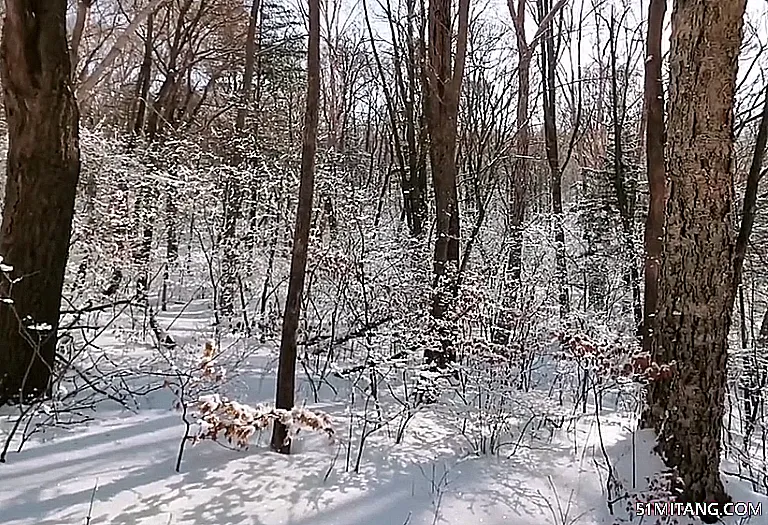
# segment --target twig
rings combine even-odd
[[[90,525],[92,517],[92,513],[94,502],[96,492],[98,488],[98,479],[97,477],[92,491],[89,507],[88,513],[86,519],[86,525]]]

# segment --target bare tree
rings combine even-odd
[[[70,43],[70,53],[71,69],[73,76],[77,70],[77,68],[79,57],[79,49],[87,19],[91,8],[95,0],[78,0],[77,5],[76,18]]]
[[[427,120],[430,139],[430,153],[436,210],[436,233],[434,257],[435,292],[433,297],[432,316],[436,319],[442,319],[451,296],[456,293],[455,280],[449,276],[449,272],[458,270],[460,251],[460,221],[457,182],[456,143],[458,124],[458,111],[465,60],[469,19],[469,0],[460,0],[458,8],[458,24],[455,60],[452,60],[452,27],[451,0],[431,0],[429,4],[429,35],[426,71],[428,91],[427,106]],[[429,363],[433,362],[440,366],[453,359],[449,340],[443,336],[442,351],[427,350],[425,357]]]
[[[22,401],[47,394],[55,359],[61,296],[68,254],[76,191],[80,170],[78,123],[79,115],[71,84],[70,60],[66,31],[66,0],[7,0],[0,66],[9,136],[6,191],[0,243],[0,250],[5,262],[14,267],[15,282],[4,278],[0,284],[0,296],[11,298],[14,303],[0,302],[0,405],[12,400]]]
[[[309,38],[307,72],[307,93],[301,161],[301,178],[288,289],[283,320],[277,382],[276,409],[290,409],[294,407],[295,375],[297,352],[297,332],[301,310],[301,302],[305,278],[313,202],[315,175],[314,170],[319,114],[320,80],[320,0],[309,0]],[[276,420],[270,445],[275,451],[285,454],[290,454],[290,443],[286,425]]]
[[[570,306],[567,270],[565,254],[565,240],[563,220],[562,177],[564,167],[560,163],[556,113],[557,109],[556,100],[556,57],[554,30],[544,25],[545,31],[542,41],[541,63],[542,69],[542,84],[545,145],[547,160],[550,171],[552,206],[554,218],[554,232],[557,286],[559,290],[558,299],[561,317],[565,316],[569,311]],[[548,13],[553,13],[550,0],[538,0],[539,14],[543,22]]]
[[[423,14],[416,10],[416,0],[405,0],[405,21],[399,19],[389,0],[383,4],[392,43],[390,67],[386,69],[375,41],[368,10],[367,2],[363,2],[364,16],[371,44],[372,53],[379,77],[391,128],[391,144],[393,160],[400,175],[403,204],[403,216],[413,237],[418,237],[423,233],[427,216],[428,179],[427,174],[427,127],[425,121],[426,87],[423,51],[422,41],[424,30]]]
[[[646,157],[650,197],[645,229],[644,298],[643,327],[643,348],[647,351],[651,350],[653,336],[657,319],[656,312],[658,297],[658,279],[661,257],[664,220],[664,205],[666,197],[664,101],[662,78],[662,36],[663,22],[666,9],[666,0],[651,0],[648,13],[647,54],[645,64],[645,86],[646,128]]]
[[[242,182],[230,172],[224,183],[224,212],[222,237],[223,251],[220,306],[224,315],[231,315],[234,309],[236,286],[238,281],[236,256],[237,234],[237,224],[242,212],[242,199],[243,193]],[[249,13],[248,24],[245,46],[245,64],[242,83],[240,91],[241,101],[236,114],[235,131],[238,136],[242,136],[246,128],[246,120],[251,103],[256,61],[257,33],[259,16],[261,8],[260,0],[253,0]],[[238,168],[243,162],[242,148],[236,145],[233,160],[233,165]]]
[[[78,86],[77,95],[79,99],[83,99],[98,83],[106,73],[128,43],[136,31],[144,21],[162,5],[170,1],[168,0],[150,0],[144,8],[138,13],[134,17],[129,24],[116,40],[103,60],[99,62],[89,76]]]
[[[625,172],[625,154],[623,134],[626,108],[626,95],[629,79],[628,68],[624,71],[623,86],[619,86],[618,57],[618,38],[617,29],[622,23],[627,14],[628,10],[624,11],[618,20],[612,6],[609,24],[610,70],[611,114],[614,154],[613,179],[612,181],[621,223],[625,249],[630,259],[628,274],[628,282],[632,298],[633,312],[637,333],[641,335],[642,313],[639,270],[635,254],[634,235],[635,231],[634,216],[634,199],[633,190],[628,183],[628,178]],[[626,62],[629,66],[630,59]]]
[[[519,0],[516,10],[514,0],[507,0],[517,40],[518,66],[517,70],[518,90],[516,109],[516,130],[517,134],[515,152],[516,156],[511,174],[512,180],[508,185],[510,210],[509,215],[511,243],[508,261],[508,270],[510,274],[508,286],[515,287],[519,285],[522,261],[523,233],[522,229],[525,216],[525,201],[529,175],[528,161],[530,142],[529,107],[530,93],[530,68],[535,47],[527,43],[525,31],[526,11],[526,0]],[[510,293],[510,305],[515,293]]]
[[[670,55],[670,97],[666,171],[670,181],[658,285],[657,322],[653,339],[653,360],[671,366],[671,372],[654,381],[649,389],[647,419],[659,436],[658,448],[667,462],[682,480],[681,499],[687,502],[710,501],[722,505],[729,501],[720,476],[721,438],[726,382],[727,341],[737,287],[736,244],[732,230],[733,158],[733,113],[737,68],[746,0],[725,3],[714,0],[676,2],[673,13]],[[701,517],[706,523],[715,523],[719,518],[710,515]]]
[[[523,231],[530,174],[530,69],[536,46],[551,24],[554,17],[565,4],[567,0],[559,0],[542,19],[531,42],[527,41],[525,26],[526,20],[527,0],[518,0],[516,8],[514,0],[508,0],[507,4],[512,20],[517,43],[518,64],[517,69],[518,92],[516,103],[516,122],[515,157],[507,186],[508,194],[508,226],[511,239],[507,265],[506,285],[508,289],[504,296],[504,306],[508,309],[513,305],[516,294],[515,289],[520,283],[522,265]],[[505,313],[499,323],[499,336],[504,340],[508,337],[502,331],[509,331],[510,320],[504,318]]]

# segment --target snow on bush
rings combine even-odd
[[[247,449],[253,436],[277,421],[288,428],[287,440],[291,440],[303,429],[327,434],[330,440],[335,436],[331,418],[325,413],[298,407],[289,410],[279,409],[261,404],[252,406],[229,399],[217,392],[206,394],[199,393],[202,386],[209,392],[221,386],[226,375],[225,368],[216,364],[217,352],[213,342],[207,341],[204,347],[202,355],[194,372],[191,384],[199,389],[197,395],[193,396],[193,411],[199,427],[195,435],[186,435],[185,439],[191,440],[193,444],[206,440],[219,442],[223,439],[229,444],[240,449]],[[180,399],[177,406],[186,410],[186,400]]]
[[[288,442],[302,430],[308,430],[326,433],[331,440],[335,434],[330,417],[326,414],[299,407],[288,410],[278,409],[264,405],[250,406],[215,394],[199,397],[197,405],[200,429],[197,435],[192,437],[193,443],[205,440],[219,441],[222,437],[230,444],[242,449],[247,449],[253,435],[269,426],[273,422],[278,421],[288,428]]]

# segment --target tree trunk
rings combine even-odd
[[[516,157],[513,162],[508,185],[508,206],[507,221],[510,238],[510,250],[508,255],[501,313],[494,339],[498,343],[506,344],[509,340],[510,332],[512,327],[511,310],[514,306],[520,285],[523,257],[523,230],[530,179],[529,155],[530,139],[529,107],[530,101],[530,70],[536,41],[550,25],[553,17],[564,3],[560,2],[542,19],[532,42],[528,44],[525,31],[527,0],[518,0],[516,8],[513,0],[507,0],[508,7],[512,20],[517,42],[518,62],[517,72],[518,82],[515,128],[517,133],[515,148]]]
[[[240,104],[236,114],[234,150],[232,157],[233,171],[224,171],[224,212],[222,234],[221,293],[220,307],[224,316],[230,319],[234,311],[235,299],[238,283],[239,263],[237,259],[237,247],[238,243],[237,226],[242,213],[243,181],[239,179],[244,158],[243,146],[237,142],[242,138],[246,128],[246,121],[250,107],[256,56],[256,34],[261,6],[260,0],[253,0],[249,15],[245,49],[245,62]],[[242,326],[247,331],[250,327]]]
[[[136,96],[137,108],[132,127],[133,136],[132,140],[142,133],[144,127],[148,98],[151,85],[152,53],[154,42],[154,15],[150,13],[147,18],[146,29],[146,36],[142,62],[140,68],[136,88]]]
[[[249,16],[249,23],[247,31],[245,50],[245,62],[243,82],[241,93],[242,98],[240,107],[238,109],[236,120],[236,129],[241,132],[245,129],[246,119],[251,102],[251,96],[255,69],[256,51],[256,36],[261,5],[261,0],[253,0]]]
[[[556,117],[556,60],[554,32],[551,28],[547,28],[542,40],[542,47],[541,60],[542,66],[544,130],[546,155],[550,171],[550,187],[552,202],[552,210],[554,217],[554,230],[556,274],[560,312],[561,319],[569,313],[570,306],[564,235],[562,193],[562,170],[559,159]],[[549,0],[539,0],[539,7],[540,15],[543,21],[547,13],[551,13],[552,9]]]
[[[168,185],[166,189],[165,216],[166,238],[166,260],[163,275],[163,283],[161,295],[161,311],[167,311],[168,295],[168,286],[172,270],[174,270],[179,257],[179,244],[177,227],[178,219],[178,210],[176,202],[177,194],[176,188],[172,185]]]
[[[613,184],[623,231],[623,243],[628,256],[630,257],[628,274],[626,278],[632,295],[633,312],[637,335],[642,336],[642,312],[638,264],[634,240],[634,211],[632,203],[634,198],[629,192],[624,166],[623,129],[624,115],[626,111],[626,83],[624,87],[624,93],[619,93],[617,65],[618,55],[617,21],[613,9],[609,24],[611,83],[611,115],[614,144],[614,159]]]
[[[48,392],[54,363],[60,307],[80,165],[78,126],[79,114],[72,90],[70,61],[66,35],[66,0],[31,1],[27,0],[7,0],[0,66],[9,136],[5,205],[0,236],[0,252],[6,264],[13,266],[12,277],[24,277],[13,285],[5,278],[0,283],[0,296],[13,298],[13,305],[0,302],[0,404],[38,397]]]
[[[530,93],[530,72],[533,50],[526,41],[525,28],[526,0],[519,0],[517,9],[515,12],[513,0],[509,0],[508,4],[516,35],[518,52],[518,90],[516,112],[516,155],[511,173],[512,179],[509,183],[508,205],[510,209],[508,216],[509,232],[511,236],[510,251],[508,258],[508,276],[506,285],[504,304],[507,309],[514,306],[520,282],[522,268],[523,224],[525,213],[526,193],[529,175],[529,165],[528,161],[530,140],[529,109]],[[509,321],[502,321],[502,327],[509,331]],[[509,340],[505,335],[504,341]]]
[[[451,0],[431,0],[429,6],[429,37],[426,69],[428,94],[427,117],[430,139],[430,158],[435,196],[436,218],[436,236],[434,252],[434,269],[435,283],[431,314],[436,319],[442,319],[457,291],[455,277],[458,268],[460,249],[460,227],[457,182],[456,145],[458,111],[466,50],[469,13],[469,0],[459,0],[457,48],[455,54],[455,63],[452,63],[452,27]],[[429,350],[425,352],[426,361],[440,368],[455,359],[450,337],[442,335],[442,351]]]
[[[77,93],[78,98],[82,99],[86,97],[89,93],[98,83],[129,42],[138,28],[145,19],[153,13],[163,4],[167,3],[170,0],[150,0],[150,2],[137,14],[126,28],[116,40],[103,60],[95,67],[90,75],[78,86]]]
[[[294,406],[295,372],[297,353],[296,333],[299,325],[301,302],[305,278],[312,211],[315,175],[314,170],[319,113],[318,110],[320,91],[320,0],[309,0],[309,20],[308,77],[304,129],[301,162],[301,176],[289,281],[282,328],[276,395],[276,408],[290,410]],[[290,454],[290,442],[286,426],[276,420],[271,441],[272,449],[283,454]]]
[[[720,448],[726,384],[726,360],[727,340],[737,288],[735,284],[735,241],[732,229],[733,145],[733,110],[737,61],[740,47],[745,1],[696,0],[676,3],[673,14],[670,56],[670,99],[666,169],[670,182],[657,303],[657,327],[653,343],[653,360],[662,364],[673,364],[672,373],[653,382],[649,390],[649,410],[646,420],[654,426],[659,438],[658,449],[670,467],[675,468],[683,483],[681,499],[687,502],[716,502],[722,505],[729,500],[720,477]],[[704,522],[715,523],[716,517],[704,516]]]
[[[168,132],[176,129],[176,112],[179,102],[178,91],[183,78],[183,71],[179,67],[179,60],[185,47],[190,41],[193,30],[199,23],[207,2],[203,0],[197,4],[197,12],[193,15],[189,12],[193,6],[193,0],[185,0],[180,6],[173,32],[169,36],[171,41],[166,75],[147,118],[146,131],[147,143],[151,145],[151,149],[156,155]],[[149,290],[149,269],[154,233],[155,217],[153,207],[161,196],[159,190],[153,182],[144,180],[143,191],[139,193],[136,204],[139,220],[144,219],[142,238],[138,241],[139,249],[133,257],[139,268],[137,293],[144,301]],[[167,225],[167,256],[163,278],[164,289],[167,285],[168,270],[174,263],[178,255],[178,242],[176,238],[174,189],[170,187],[166,189],[165,202]],[[156,157],[155,162],[164,163],[162,159]],[[151,20],[148,24],[148,38],[150,32]]]
[[[644,302],[642,335],[643,349],[647,352],[651,352],[657,319],[656,312],[658,297],[658,281],[664,226],[664,205],[666,197],[665,149],[664,100],[662,77],[662,36],[663,24],[666,8],[666,0],[651,0],[649,7],[647,46],[645,70],[644,104],[646,108],[646,157],[649,191],[649,207],[645,225]]]
[[[135,148],[139,137],[143,133],[146,116],[147,103],[151,85],[152,54],[154,39],[154,14],[150,13],[147,18],[143,57],[136,83],[135,100],[132,106],[136,106],[135,113],[128,123],[128,132],[129,136],[126,150],[130,152]],[[108,286],[102,293],[107,296],[112,295],[117,292],[123,278],[123,271],[118,261],[116,260]],[[119,251],[126,249],[126,235],[129,229],[122,214],[120,215],[119,224],[115,233],[116,244]],[[122,183],[118,185],[118,201],[126,204],[128,190],[127,186]],[[149,198],[144,195],[146,189],[142,186],[139,195],[139,200]],[[140,275],[139,287],[145,289],[147,284]],[[136,210],[141,211],[142,207],[137,205]],[[136,251],[134,247],[134,260],[136,261]],[[151,243],[151,229],[149,233]],[[136,225],[140,225],[138,219]]]
[[[89,12],[94,0],[78,0],[75,24],[74,24],[70,46],[71,75],[74,77],[76,76],[78,61],[80,44]]]
[[[749,240],[754,226],[758,194],[758,188],[760,180],[765,173],[762,168],[768,143],[768,85],[764,88],[765,94],[764,104],[758,129],[758,133],[748,174],[743,206],[741,223],[737,240],[734,261],[734,279],[737,286],[741,284],[741,278]]]
[[[530,74],[531,53],[526,50],[519,53],[518,76],[519,89],[516,112],[516,128],[518,133],[516,150],[517,158],[513,161],[512,178],[509,195],[509,219],[511,242],[508,264],[510,275],[508,284],[510,288],[509,293],[512,298],[516,297],[516,292],[520,282],[522,267],[523,227],[529,172],[528,158],[530,142],[528,116],[529,108],[530,86],[529,78]]]

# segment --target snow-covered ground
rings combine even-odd
[[[246,451],[236,451],[207,440],[186,448],[180,474],[173,470],[184,428],[171,391],[159,390],[142,398],[140,408],[135,414],[102,404],[90,423],[37,432],[19,453],[12,452],[0,467],[0,523],[7,525],[133,524],[218,525],[404,525],[439,524],[462,525],[558,525],[630,523],[632,496],[645,490],[649,479],[661,470],[660,460],[651,453],[653,435],[635,429],[633,416],[604,409],[598,415],[573,409],[560,425],[527,424],[522,416],[510,443],[493,456],[474,454],[450,410],[439,404],[421,409],[410,422],[401,443],[395,443],[393,430],[385,427],[371,434],[362,450],[359,472],[354,472],[361,432],[358,422],[349,434],[349,405],[343,392],[323,388],[321,402],[307,406],[327,412],[334,418],[335,438],[304,433],[294,442],[293,455],[285,456],[269,451],[267,431]],[[254,349],[243,364],[229,394],[251,404],[273,401],[275,346],[254,344]],[[192,345],[202,337],[207,321],[203,309],[188,308],[174,323],[170,333]],[[732,478],[726,478],[734,500],[760,502],[768,509],[768,502]],[[137,345],[105,334],[102,339],[117,353],[140,352]],[[14,412],[5,407],[0,436],[4,443]],[[766,516],[745,520],[733,519],[727,523],[768,523]],[[300,382],[298,399],[310,399],[306,380]],[[167,327],[175,315],[167,312],[159,320]],[[655,519],[634,517],[631,523],[656,523]],[[608,457],[617,483],[609,482]],[[610,513],[608,501],[616,500]],[[620,498],[626,489],[630,498]]]

